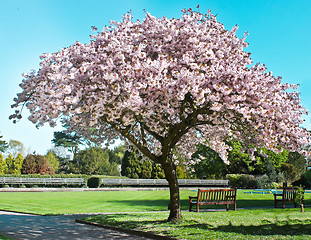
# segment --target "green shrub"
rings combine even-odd
[[[97,188],[99,187],[101,182],[101,178],[97,177],[93,177],[89,178],[87,182],[87,186],[90,188]]]
[[[253,175],[245,174],[227,174],[226,179],[229,180],[230,184],[231,187],[244,188],[255,188],[256,186],[256,180],[254,176]]]
[[[272,182],[266,174],[265,174],[261,176],[259,176],[256,178],[257,186],[257,187],[262,189],[266,188],[270,188],[270,187],[272,183]]]
[[[282,185],[278,183],[274,182],[273,181],[270,187],[272,189],[277,189],[282,188]]]

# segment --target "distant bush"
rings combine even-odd
[[[258,176],[256,179],[256,183],[258,184],[256,184],[258,188],[262,189],[266,188],[270,188],[270,187],[272,184],[272,182],[266,174],[265,174],[261,176]]]
[[[254,176],[253,175],[245,174],[227,174],[226,177],[227,180],[229,180],[230,184],[231,187],[244,188],[255,188],[256,186],[256,180]]]
[[[89,178],[87,182],[87,186],[90,188],[98,188],[100,186],[101,182],[101,178],[99,177],[93,177]]]

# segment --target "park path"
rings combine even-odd
[[[150,240],[150,238],[143,237],[117,231],[84,224],[76,223],[75,219],[82,216],[71,215],[51,216],[42,216],[27,214],[15,213],[3,211],[0,211],[0,232],[14,239],[27,240],[91,240],[102,239],[139,240]]]

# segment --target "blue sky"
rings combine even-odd
[[[201,12],[206,12],[210,8],[219,21],[224,24],[226,29],[231,29],[236,23],[239,27],[238,35],[242,36],[245,31],[250,32],[247,41],[249,45],[246,51],[251,52],[253,61],[263,63],[277,76],[282,76],[284,82],[299,83],[300,87],[302,105],[311,111],[311,41],[311,0],[305,0],[201,0],[65,0],[0,0],[0,131],[6,141],[12,139],[21,141],[30,153],[34,151],[40,154],[45,154],[48,149],[52,148],[51,141],[53,137],[53,132],[62,129],[58,127],[53,129],[48,126],[36,130],[32,123],[27,120],[26,114],[22,120],[14,125],[7,117],[13,112],[10,107],[16,94],[22,90],[17,86],[22,80],[21,73],[39,69],[39,56],[46,52],[55,52],[78,41],[85,43],[90,42],[91,26],[102,27],[109,24],[110,20],[121,20],[123,14],[131,10],[135,19],[144,19],[144,9],[157,17],[165,16],[179,18],[183,8],[195,8],[199,3]],[[311,129],[311,115],[305,117],[306,121],[304,127]]]

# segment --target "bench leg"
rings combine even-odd
[[[197,204],[197,212],[199,212],[199,204]]]
[[[282,200],[282,208],[285,208],[285,201]]]
[[[189,212],[191,212],[192,206],[191,202],[190,204],[189,202]]]
[[[226,204],[226,211],[230,210],[229,209],[229,204]]]
[[[234,204],[234,211],[236,211],[237,206],[236,205],[236,201]]]

